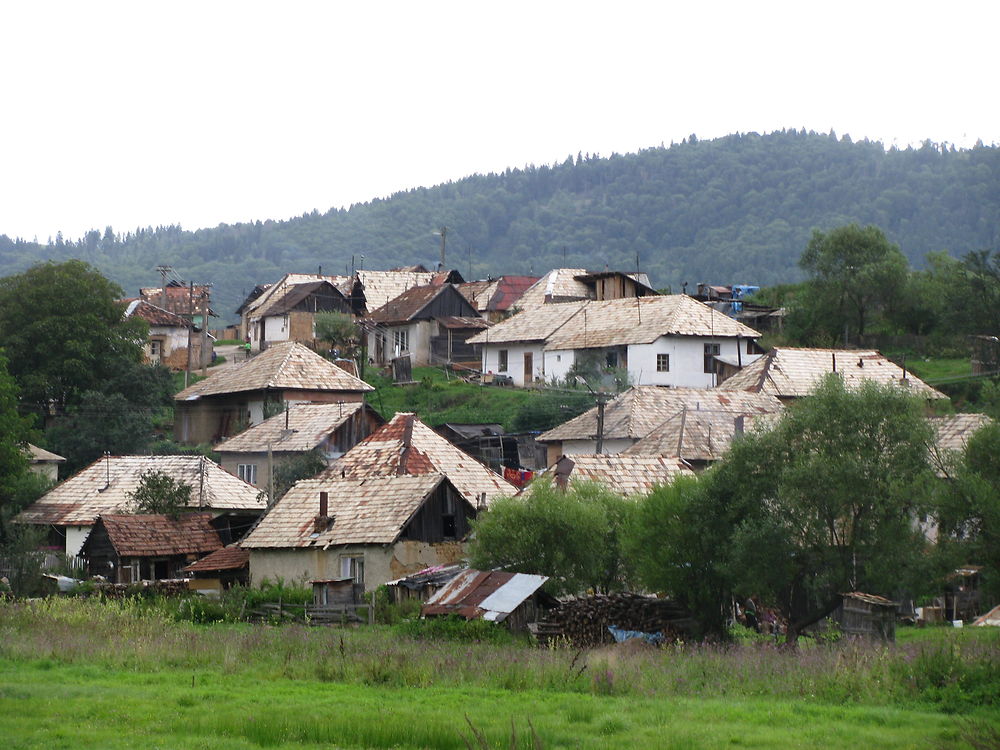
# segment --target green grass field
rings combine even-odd
[[[9,748],[217,748],[292,747],[359,748],[480,748],[469,724],[484,735],[488,747],[643,748],[791,747],[966,748],[965,735],[989,738],[1000,726],[1000,635],[996,631],[936,629],[904,632],[899,646],[812,646],[793,653],[770,645],[720,646],[672,646],[665,649],[616,647],[588,653],[526,646],[408,640],[387,627],[349,629],[296,626],[202,625],[172,621],[159,609],[139,601],[106,604],[76,600],[52,600],[26,604],[0,604],[0,734]]]

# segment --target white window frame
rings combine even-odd
[[[351,578],[355,583],[364,585],[364,555],[356,556],[340,556],[340,578]]]
[[[237,476],[241,479],[251,484],[256,486],[257,474],[257,464],[237,464]]]
[[[409,352],[409,332],[408,328],[395,328],[393,331],[393,350],[396,356],[398,356]]]

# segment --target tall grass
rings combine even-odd
[[[177,621],[135,599],[102,603],[71,598],[0,604],[0,658],[17,661],[49,660],[64,664],[95,664],[115,669],[154,673],[162,669],[188,669],[194,674],[209,664],[223,672],[263,680],[280,678],[390,687],[454,687],[625,696],[814,699],[826,702],[883,705],[926,704],[951,712],[988,705],[1000,709],[1000,633],[953,633],[954,639],[888,646],[848,643],[790,651],[771,645],[675,645],[664,648],[615,647],[587,653],[562,648],[542,649],[511,643],[414,640],[389,627],[351,629],[233,624],[198,625]]]

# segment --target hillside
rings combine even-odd
[[[786,131],[763,135],[735,135],[710,141],[689,140],[628,155],[570,157],[563,164],[508,170],[501,174],[476,175],[431,188],[418,188],[344,209],[315,212],[287,221],[261,221],[189,232],[175,226],[132,230],[97,229],[81,239],[40,245],[0,235],[0,268],[11,274],[39,260],[77,257],[91,262],[133,294],[140,285],[158,285],[157,264],[170,264],[180,278],[215,283],[215,311],[228,321],[248,288],[289,271],[346,273],[353,261],[370,269],[439,261],[439,239],[431,231],[448,226],[448,263],[472,278],[501,273],[541,273],[554,266],[635,268],[636,260],[659,287],[706,281],[768,284],[799,279],[796,262],[814,228],[828,229],[848,222],[875,223],[918,265],[929,250],[947,250],[956,255],[997,246],[1000,229],[1000,149],[994,146],[960,150],[928,143],[919,148],[885,150],[881,144],[813,133]]]

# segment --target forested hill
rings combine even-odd
[[[826,229],[852,222],[878,224],[917,266],[928,251],[947,250],[958,256],[976,249],[997,249],[1000,226],[1000,149],[994,146],[960,150],[928,143],[919,148],[885,150],[881,144],[813,133],[786,131],[765,135],[736,135],[709,141],[691,138],[680,144],[609,157],[579,155],[559,164],[472,176],[431,188],[418,188],[345,209],[311,213],[288,221],[261,221],[189,232],[173,226],[120,233],[110,229],[90,232],[84,239],[41,245],[0,236],[0,268],[6,275],[40,260],[76,257],[92,263],[134,295],[139,286],[160,284],[155,266],[169,264],[180,278],[215,284],[213,307],[223,320],[232,320],[245,291],[289,271],[345,273],[354,258],[369,269],[422,263],[433,268],[439,259],[439,239],[432,231],[447,226],[447,265],[474,277],[503,273],[541,273],[555,266],[633,269],[638,261],[658,287],[700,282],[768,284],[799,279],[796,262],[814,228]]]

